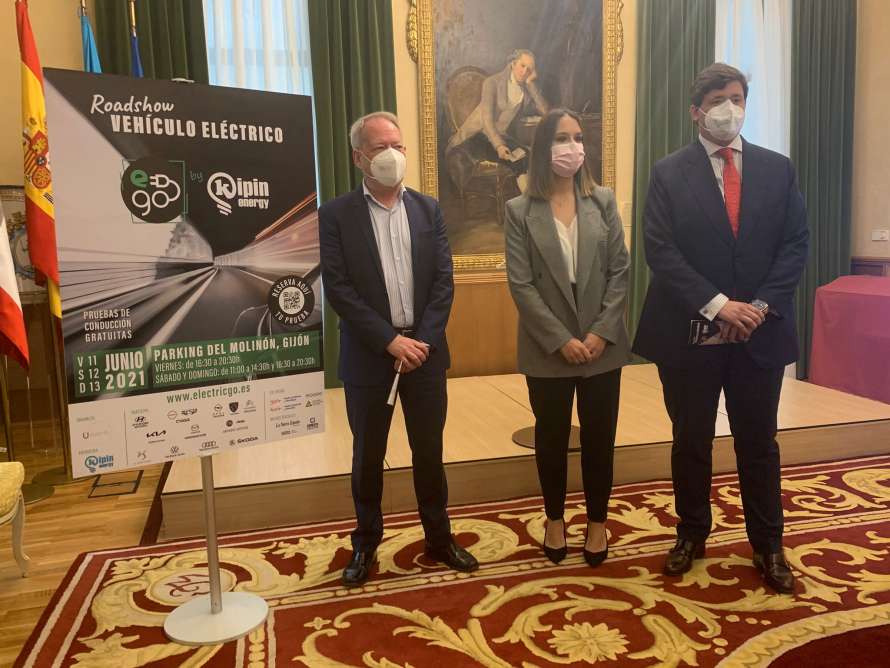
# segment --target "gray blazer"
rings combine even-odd
[[[516,115],[531,102],[541,114],[547,113],[548,107],[534,81],[521,85],[525,94],[523,102],[512,110],[512,113],[502,113],[508,106],[508,85],[511,73],[511,65],[508,64],[502,71],[486,78],[483,83],[480,102],[449,141],[447,150],[453,149],[482,131],[495,149],[505,144],[503,137]]]
[[[507,202],[505,227],[507,274],[510,289],[519,313],[518,344],[518,366],[521,373],[536,377],[592,376],[618,368],[630,362],[629,342],[625,322],[625,312],[629,273],[629,257],[624,241],[623,228],[612,191],[598,186],[592,197],[577,196],[578,254],[576,278],[578,299],[576,305],[564,259],[560,247],[549,202],[522,195]],[[561,347],[573,337],[583,341],[589,331],[607,340],[608,345],[599,359],[583,365],[574,365],[567,362],[560,352]]]

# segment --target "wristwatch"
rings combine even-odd
[[[759,299],[755,299],[749,303],[763,314],[766,315],[769,309],[768,304],[764,301]]]

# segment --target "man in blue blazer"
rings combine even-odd
[[[386,112],[375,112],[355,121],[350,132],[353,162],[364,174],[362,186],[327,203],[318,210],[322,273],[325,296],[340,317],[339,377],[344,383],[347,413],[353,436],[352,491],[358,525],[352,535],[353,555],[343,574],[344,585],[357,586],[366,580],[383,533],[381,506],[384,458],[393,410],[387,401],[396,373],[400,373],[398,392],[402,404],[412,456],[415,492],[429,556],[463,572],[478,568],[477,560],[453,540],[447,510],[447,485],[442,459],[447,400],[446,371],[451,363],[445,333],[453,298],[452,260],[441,210],[434,199],[404,187],[405,151],[397,118]]]
[[[656,163],[652,171],[644,216],[646,256],[652,275],[633,350],[657,364],[667,410],[673,424],[672,471],[678,521],[676,546],[669,552],[663,571],[669,576],[688,572],[694,559],[702,557],[710,528],[711,453],[720,393],[724,392],[737,461],[747,532],[754,554],[753,563],[763,574],[766,584],[779,593],[792,593],[795,579],[782,553],[783,516],[781,502],[779,449],[776,440],[778,407],[784,367],[798,359],[794,295],[807,259],[808,231],[805,208],[792,164],[786,157],[745,141],[740,135],[748,89],[744,74],[732,67],[718,62],[699,73],[692,86],[690,115],[699,128],[699,139]]]

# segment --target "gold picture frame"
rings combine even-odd
[[[435,197],[439,196],[439,163],[438,128],[435,69],[434,0],[409,0],[410,6],[406,26],[407,51],[418,66],[419,89],[421,190]],[[616,181],[616,160],[617,68],[623,54],[623,27],[621,22],[622,0],[602,0],[602,104],[601,115],[602,129],[601,180],[604,185],[614,189]],[[454,267],[457,272],[484,272],[501,271],[504,266],[504,253],[454,254]]]

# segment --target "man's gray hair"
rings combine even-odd
[[[512,51],[508,59],[508,64],[513,64],[523,56],[529,56],[533,60],[537,61],[533,52],[527,49],[517,49]]]
[[[355,150],[359,149],[362,144],[364,127],[366,122],[374,118],[382,118],[387,120],[392,123],[395,127],[400,129],[398,118],[392,113],[385,111],[376,111],[363,116],[355,121],[352,125],[349,132],[351,147]]]

